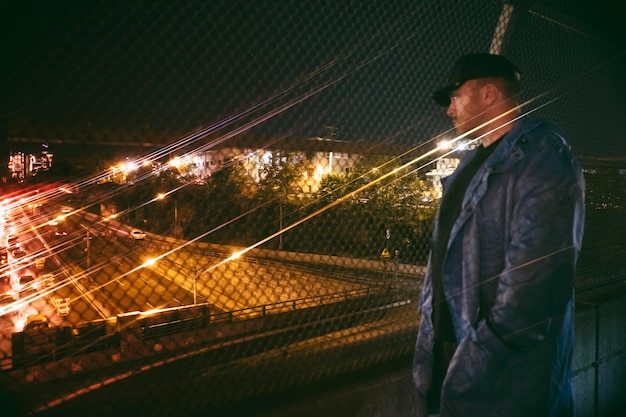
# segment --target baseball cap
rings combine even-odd
[[[438,104],[445,107],[450,106],[450,94],[468,80],[489,77],[500,77],[513,79],[519,81],[520,79],[520,73],[517,67],[504,57],[499,55],[484,53],[471,53],[459,58],[454,65],[447,85],[439,89],[432,94],[433,100]]]

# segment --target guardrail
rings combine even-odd
[[[96,369],[108,366],[118,362],[140,360],[166,350],[190,349],[195,346],[256,335],[261,338],[264,332],[270,331],[274,334],[284,327],[310,326],[318,322],[328,322],[347,323],[346,317],[361,317],[410,302],[399,302],[388,292],[370,288],[364,288],[317,296],[308,297],[225,312],[214,312],[210,304],[203,304],[171,308],[149,312],[133,312],[120,314],[115,317],[83,324],[75,327],[66,326],[20,332],[12,335],[13,353],[11,371],[22,369],[28,375],[31,381],[61,377],[69,372],[36,372],[32,368],[68,359],[65,365],[82,372],[91,368]],[[81,360],[81,355],[99,354],[106,353],[106,360]],[[284,314],[300,314],[295,317],[284,318]],[[71,361],[80,362],[80,366],[68,365]],[[272,317],[268,323],[263,320]]]
[[[13,369],[45,363],[82,354],[98,351],[109,348],[119,343],[119,335],[110,332],[106,321],[99,321],[74,327],[60,326],[16,333],[12,334],[12,345],[13,349],[12,364]]]
[[[178,307],[155,313],[141,319],[140,326],[143,338],[145,339],[159,337],[205,327],[212,321],[211,309],[211,305],[207,304],[192,306]]]
[[[319,306],[336,303],[367,296],[375,294],[380,294],[385,291],[375,288],[364,288],[360,289],[355,289],[323,295],[306,297],[287,301],[268,304],[220,313],[214,314],[214,321],[228,321],[254,318],[271,314],[281,313]]]

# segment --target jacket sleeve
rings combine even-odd
[[[584,209],[584,187],[582,173],[578,164],[567,147],[553,139],[544,141],[540,149],[532,152],[528,163],[522,165],[514,182],[510,185],[513,201],[509,227],[509,240],[505,252],[505,267],[499,277],[495,304],[490,310],[484,323],[476,329],[478,340],[487,341],[494,335],[509,348],[522,348],[541,341],[546,337],[554,317],[560,317],[572,298],[576,259],[580,250]],[[481,335],[480,332],[492,332],[493,335]]]

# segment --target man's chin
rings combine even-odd
[[[459,125],[455,125],[455,131],[457,136],[466,135],[465,138],[470,139],[474,139],[478,137],[479,133],[475,131],[472,131],[473,128],[468,128],[467,126]]]

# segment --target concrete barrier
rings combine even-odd
[[[623,417],[626,410],[626,293],[613,298],[595,302],[578,303],[576,309],[576,342],[573,360],[573,382],[576,417]],[[321,394],[312,394],[294,402],[281,404],[271,411],[272,417],[286,417],[296,415],[300,417],[315,417],[321,415],[328,417],[344,417],[346,404],[358,405],[358,417],[413,417],[416,399],[411,373],[410,361],[408,359],[405,367],[395,367],[387,372],[374,371],[367,377],[363,376],[351,384],[345,384],[331,392],[320,390]],[[309,392],[316,392],[315,388],[311,387]]]

